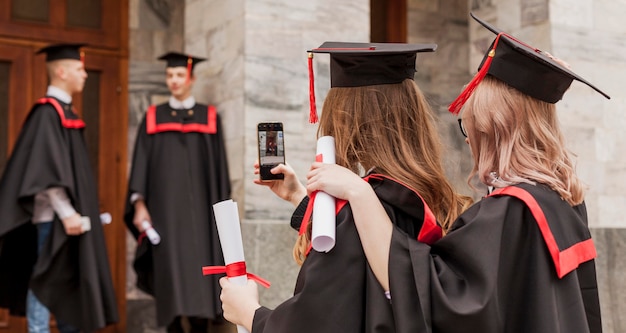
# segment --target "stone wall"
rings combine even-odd
[[[474,195],[478,200],[478,195],[471,190],[467,183],[467,176],[471,170],[473,164],[469,150],[459,129],[456,117],[448,112],[448,105],[456,98],[462,87],[472,78],[469,57],[468,20],[468,5],[466,1],[450,0],[408,0],[408,43],[415,43],[433,42],[439,44],[436,52],[432,54],[418,54],[416,81],[425,93],[437,116],[439,131],[442,137],[444,145],[444,160],[447,176],[458,191],[467,195]]]
[[[129,0],[131,33],[129,155],[132,151],[137,123],[148,104],[158,102],[167,96],[162,64],[154,59],[167,50],[177,50],[208,57],[194,70],[197,77],[194,94],[199,101],[216,105],[224,126],[234,199],[239,205],[247,264],[250,270],[272,281],[272,288],[260,290],[261,302],[272,308],[292,295],[298,268],[291,256],[291,249],[297,233],[288,226],[293,207],[277,198],[267,189],[253,183],[252,165],[256,158],[256,123],[278,119],[285,124],[286,159],[303,181],[315,151],[315,126],[308,123],[308,77],[306,51],[328,40],[369,41],[369,0],[317,0],[302,1],[272,0]],[[625,26],[621,21],[626,13],[626,3],[605,0],[408,0],[408,43],[435,42],[440,46],[435,54],[419,54],[417,80],[435,109],[446,150],[446,171],[456,187],[466,194],[480,195],[470,191],[465,179],[472,166],[469,151],[447,106],[474,74],[485,50],[494,36],[470,20],[468,13],[471,9],[485,19],[541,49],[549,51],[569,62],[576,71],[611,95],[612,99],[607,101],[584,85],[576,82],[557,107],[570,149],[578,156],[578,172],[589,185],[588,208],[599,255],[597,262],[605,333],[626,331],[626,288],[621,278],[625,273],[626,221],[619,209],[625,205],[626,163],[624,154],[626,119],[622,114],[626,101],[618,88],[626,85]],[[136,317],[154,315],[150,299],[133,288],[134,277],[129,266],[128,296],[129,302],[129,332],[150,332],[155,329],[145,322],[131,325]],[[328,55],[316,55],[314,62],[318,111],[329,87]],[[135,243],[129,238],[129,259]]]
[[[578,171],[589,187],[586,198],[589,214],[589,219],[599,252],[597,259],[604,333],[626,332],[626,284],[623,278],[626,273],[626,218],[622,210],[626,203],[626,140],[624,109],[626,105],[626,98],[622,92],[626,84],[626,26],[623,20],[626,13],[626,3],[618,1],[588,0],[577,1],[553,0],[548,4],[551,27],[550,31],[553,54],[565,59],[576,72],[611,96],[611,100],[607,100],[585,85],[575,82],[563,100],[557,104],[561,121],[566,129],[565,136],[572,151],[578,155]]]

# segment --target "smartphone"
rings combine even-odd
[[[258,151],[260,170],[260,180],[267,181],[279,179],[284,179],[284,174],[273,174],[269,171],[280,163],[285,163],[284,135],[283,128],[283,124],[280,122],[262,122],[257,125]]]

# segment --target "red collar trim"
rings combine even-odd
[[[510,186],[497,189],[487,196],[498,196],[507,195],[515,197],[523,201],[531,211],[539,227],[547,246],[555,266],[558,277],[561,278],[577,268],[580,264],[593,259],[597,256],[595,247],[591,238],[580,242],[564,250],[560,251],[544,214],[535,198],[529,192],[519,187]]]
[[[146,113],[146,129],[148,134],[153,134],[163,132],[171,132],[173,131],[185,133],[196,132],[208,134],[214,134],[217,132],[217,128],[216,124],[217,116],[216,110],[214,106],[208,106],[207,111],[207,124],[201,124],[197,123],[189,124],[184,124],[176,122],[158,123],[156,121],[156,106],[151,104]]]
[[[369,182],[369,179],[387,179],[397,183],[409,189],[416,195],[420,198],[422,202],[424,207],[424,211],[423,224],[418,235],[417,240],[423,243],[428,244],[432,244],[441,238],[443,234],[441,227],[438,224],[434,215],[425,201],[421,195],[415,190],[409,186],[398,180],[392,178],[388,176],[380,174],[370,174],[363,179]]]
[[[48,97],[44,97],[37,100],[37,104],[51,104],[57,112],[60,118],[62,126],[69,129],[77,129],[84,128],[85,124],[83,120],[79,119],[66,119],[64,110],[57,100],[53,98]]]
[[[432,244],[443,236],[441,228],[438,224],[434,215],[422,197],[415,190],[403,183],[390,177],[380,174],[370,174],[362,179],[367,182],[371,179],[379,179],[377,180],[387,179],[402,185],[415,193],[422,201],[424,208],[424,213],[423,224],[418,235],[417,240],[423,243]],[[311,218],[315,199],[317,192],[312,192],[308,204],[299,229],[299,235],[304,234],[308,228],[308,224]],[[349,201],[338,199],[337,198],[335,215],[337,215],[348,202]],[[310,243],[306,253],[307,257],[311,250],[312,246]]]

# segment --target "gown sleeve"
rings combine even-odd
[[[46,104],[37,106],[31,111],[20,133],[6,166],[0,182],[0,236],[7,232],[31,220],[34,208],[34,198],[36,194],[52,187],[60,187],[65,189],[72,202],[76,202],[75,184],[70,152],[68,146],[68,139],[60,123],[59,116],[52,106]]]
[[[252,332],[257,333],[265,332],[280,333],[294,332],[295,327],[301,333],[326,332],[360,332],[362,328],[365,280],[364,273],[366,264],[358,236],[352,220],[352,214],[347,204],[337,216],[337,230],[335,247],[327,253],[320,253],[312,249],[300,270],[294,296],[279,305],[274,310],[258,309],[253,320]]]
[[[524,203],[512,197],[486,198],[461,215],[447,235],[431,246],[415,241],[398,230],[394,230],[391,244],[389,274],[392,299],[399,332],[536,332],[577,332],[586,333],[590,331],[585,314],[585,305],[580,290],[580,282],[577,274],[569,274],[559,280],[541,233],[531,213]]]
[[[262,307],[256,311],[253,321],[252,333],[270,332],[275,333],[292,332],[305,333],[322,332],[389,333],[396,332],[396,325],[392,308],[396,300],[389,301],[367,262],[354,221],[349,202],[337,214],[336,246],[327,253],[321,253],[311,250],[300,271],[296,284],[294,296],[272,310]],[[395,182],[383,182],[375,182],[374,189],[392,223],[407,237],[417,238],[423,224],[424,208],[421,199],[410,190]],[[308,200],[304,199],[300,206],[306,207]],[[294,218],[291,223],[296,222],[302,219]]]
[[[145,115],[137,130],[135,145],[133,152],[132,165],[128,182],[127,196],[125,202],[125,209],[124,220],[130,232],[137,238],[140,233],[134,225],[133,220],[135,212],[134,206],[134,202],[131,203],[131,196],[138,195],[145,199],[147,194],[147,181],[149,173],[148,163],[149,164],[150,145],[149,136],[146,130],[146,119]]]

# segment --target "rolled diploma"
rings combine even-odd
[[[335,204],[335,198],[322,191],[316,192],[312,216],[312,247],[319,252],[328,252],[335,246],[336,225]],[[321,155],[321,162],[328,164],[335,164],[335,142],[333,136],[323,136],[318,139],[317,144],[317,161]]]
[[[160,236],[149,221],[145,220],[143,220],[141,225],[147,236],[151,244],[155,245],[159,244],[161,240]]]
[[[105,213],[101,213],[99,217],[102,224],[110,224],[112,221],[112,217],[110,213],[108,212],[103,212]]]
[[[214,212],[220,241],[223,253],[225,264],[228,265],[233,263],[245,261],[241,232],[240,223],[237,206],[235,202],[230,199],[219,202],[213,205]],[[242,275],[235,277],[228,277],[229,281],[238,285],[245,285],[247,282],[247,275]],[[240,333],[248,333],[247,329],[243,326],[237,325],[237,331]]]

